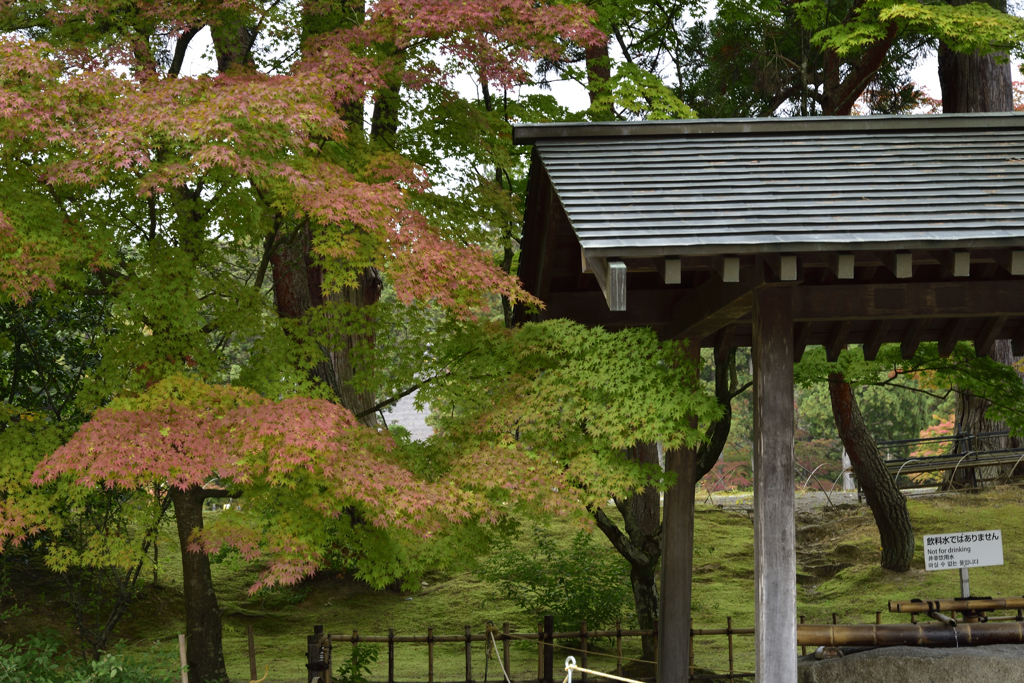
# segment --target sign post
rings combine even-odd
[[[930,571],[956,568],[960,570],[961,598],[970,598],[970,590],[968,568],[974,567],[1003,565],[1002,535],[1000,530],[982,531],[928,535],[923,536],[926,570]]]

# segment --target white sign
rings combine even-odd
[[[1000,530],[982,531],[929,535],[923,536],[926,570],[959,569],[963,568],[1003,565],[1002,535]]]

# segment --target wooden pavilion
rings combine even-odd
[[[519,274],[526,288],[547,304],[537,319],[564,317],[610,329],[649,325],[665,338],[690,339],[693,347],[713,347],[718,359],[734,347],[751,347],[754,365],[754,431],[755,629],[757,677],[761,683],[792,683],[797,678],[793,365],[808,345],[823,345],[831,359],[849,344],[861,344],[870,359],[883,343],[899,343],[908,358],[922,341],[937,341],[944,355],[960,340],[973,341],[978,354],[988,354],[997,339],[1013,339],[1016,354],[1024,348],[1024,117],[1012,114],[977,115],[666,121],[660,122],[517,125],[514,141],[534,146]],[[668,453],[667,465],[680,476],[664,503],[660,635],[658,675],[661,683],[687,681],[693,518],[693,452]]]

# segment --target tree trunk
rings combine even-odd
[[[652,629],[659,615],[659,595],[656,580],[661,552],[661,496],[657,490],[650,487],[625,499],[615,499],[614,503],[623,517],[624,534],[599,507],[593,511],[598,526],[616,549],[629,563],[631,568],[630,577],[638,623],[641,629]],[[640,463],[657,465],[659,461],[657,445],[653,443],[639,443],[631,450],[630,458]],[[657,638],[644,635],[642,639],[643,658],[654,662],[657,652]]]
[[[1013,110],[1013,100],[1011,66],[1006,53],[985,55],[956,53],[940,42],[938,53],[938,73],[942,95],[943,113],[1001,112]],[[1006,0],[987,0],[993,8],[1005,13],[1007,9]],[[949,0],[948,5],[963,5],[976,0]]]
[[[611,65],[607,41],[601,45],[592,45],[587,47],[585,53],[586,68],[588,81],[587,87],[591,105],[591,120],[614,120],[615,116],[610,102],[599,102],[601,98],[607,97],[610,93]]]
[[[850,384],[845,381],[841,372],[829,375],[829,386],[834,416],[839,434],[863,489],[880,535],[882,550],[881,567],[902,573],[909,570],[914,553],[914,535],[904,496],[887,470],[859,410]]]
[[[213,585],[209,559],[206,553],[201,551],[192,552],[188,548],[193,532],[203,528],[202,508],[203,504],[203,489],[196,485],[184,491],[172,486],[170,492],[174,507],[182,559],[187,649],[187,661],[190,681],[228,683],[222,648],[222,626],[219,608]]]

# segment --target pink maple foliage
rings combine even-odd
[[[303,530],[318,518],[333,518],[353,508],[373,527],[402,529],[421,535],[432,533],[445,523],[458,522],[480,512],[481,500],[450,483],[422,481],[388,455],[394,446],[389,436],[362,426],[347,409],[324,400],[293,397],[274,402],[245,389],[210,385],[178,375],[161,381],[141,396],[116,400],[100,410],[67,443],[41,462],[32,479],[39,485],[64,475],[74,477],[78,485],[140,489],[161,481],[182,490],[203,486],[216,478],[222,486],[241,493],[242,503],[256,508],[270,490],[289,490],[305,511],[293,525],[283,522],[271,533],[251,527],[257,516],[234,515],[195,538],[191,550],[216,551],[222,544],[236,547],[247,560],[265,559],[270,565],[252,590],[282,582],[293,582],[315,571],[321,552]],[[286,515],[282,509],[268,513]]]

